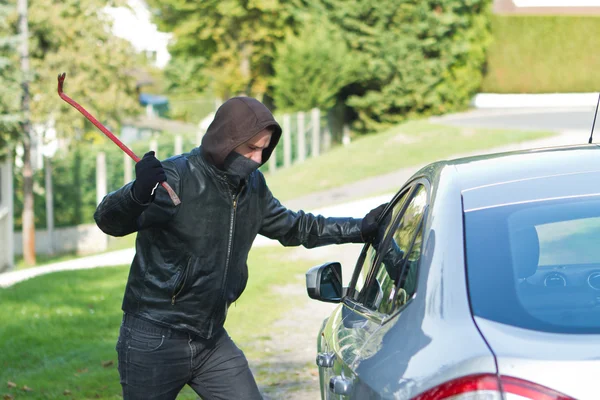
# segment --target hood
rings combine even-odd
[[[267,107],[256,99],[249,97],[234,97],[222,104],[217,111],[213,120],[202,139],[201,147],[208,160],[218,168],[223,169],[225,158],[237,147],[247,141],[266,128],[273,127],[273,134],[269,147],[263,150],[262,164],[267,162],[280,138],[282,130]]]

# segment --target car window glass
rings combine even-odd
[[[600,246],[596,245],[598,236],[600,238],[600,218],[581,218],[569,220],[536,224],[536,228],[539,240],[539,267],[554,266],[562,266],[566,265],[600,263]]]
[[[600,195],[551,198],[533,202],[518,202],[468,211],[464,213],[466,262],[469,297],[474,315],[493,321],[525,329],[564,334],[600,334],[600,309],[599,305],[600,281],[600,260],[597,242],[600,231]]]
[[[417,189],[392,236],[391,240],[386,244],[374,277],[368,284],[364,298],[364,305],[369,308],[387,314],[391,313],[406,303],[410,297],[414,294],[417,265],[419,260],[422,237],[420,229],[427,200],[427,192],[422,184]]]
[[[369,244],[366,249],[363,250],[364,256],[360,265],[357,270],[358,276],[354,278],[356,282],[354,286],[355,290],[351,297],[356,300],[361,292],[368,277],[368,274],[377,258],[377,252],[376,245],[384,240],[391,228],[393,221],[396,221],[398,215],[402,209],[408,190],[398,198],[394,206],[382,219],[381,225],[373,244]],[[351,282],[351,287],[353,287]]]

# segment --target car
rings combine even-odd
[[[380,218],[378,235],[363,247],[347,287],[343,287],[342,264],[333,261],[311,268],[306,274],[307,293],[313,299],[337,304],[319,331],[316,356],[322,399],[501,400],[600,400],[600,308],[600,149],[595,143],[492,154],[431,163],[414,174],[393,197]]]

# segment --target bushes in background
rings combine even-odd
[[[356,58],[363,62],[362,75],[341,93],[358,116],[357,127],[365,131],[377,130],[415,115],[439,114],[465,108],[479,88],[481,82],[486,48],[490,39],[489,26],[490,0],[405,1],[385,0],[349,3],[343,0],[321,0],[334,23],[340,26],[344,33],[344,38]]]

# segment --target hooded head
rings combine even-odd
[[[281,127],[275,120],[268,108],[259,101],[250,97],[235,97],[228,100],[219,107],[212,122],[202,140],[201,146],[203,152],[211,163],[221,170],[226,170],[226,159],[238,147],[247,142],[266,129],[270,130],[272,134],[268,146],[262,150],[262,158],[259,166],[266,163],[278,142],[281,135]]]

